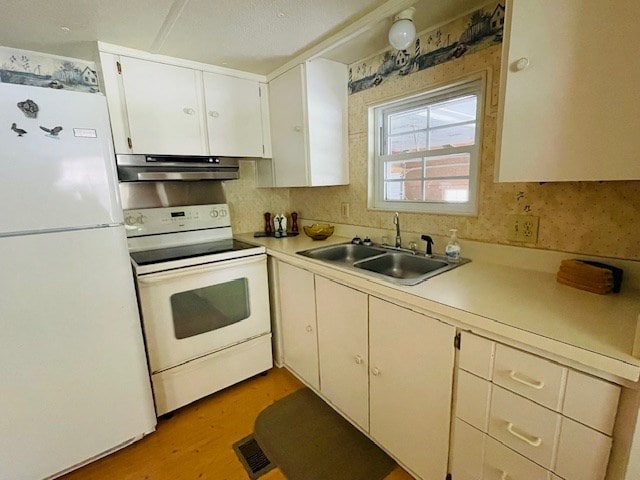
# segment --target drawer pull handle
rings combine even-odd
[[[539,381],[526,378],[519,374],[519,372],[511,370],[509,373],[509,377],[513,380],[517,382],[527,386],[538,390],[542,389],[545,385],[543,381]]]
[[[508,422],[507,427],[507,431],[512,435],[517,438],[534,447],[539,447],[542,442],[542,438],[533,436],[526,433],[517,431],[512,422]]]

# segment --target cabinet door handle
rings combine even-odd
[[[293,130],[296,132],[301,132],[302,128],[301,126],[296,126],[298,125],[294,126]]]
[[[355,363],[359,365],[363,363],[363,358],[359,355],[355,355]]]
[[[195,110],[193,108],[185,107],[184,109],[183,107],[183,112],[188,115],[193,115],[195,114]]]
[[[529,434],[525,432],[519,432],[516,428],[512,422],[508,422],[507,427],[507,431],[512,435],[522,441],[534,447],[540,446],[542,442],[541,438]]]
[[[500,480],[509,480],[509,476],[507,472],[503,471],[502,472],[500,478]]]
[[[312,329],[311,325],[307,325],[306,330],[306,331],[310,333],[311,332],[313,331],[313,327]]]
[[[381,375],[381,371],[377,368],[376,367],[372,368],[371,372],[374,376],[378,376]]]
[[[210,117],[214,118],[218,118],[220,114],[216,111],[209,111],[208,113]]]
[[[518,372],[513,370],[509,371],[509,377],[513,380],[519,383],[532,388],[538,390],[542,389],[545,385],[543,381],[539,381],[534,379],[529,379],[525,377]]]

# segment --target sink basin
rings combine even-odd
[[[333,245],[306,250],[298,253],[304,256],[311,258],[333,262],[345,263],[350,265],[357,261],[387,253],[384,249],[362,245],[350,244],[336,244]]]
[[[450,264],[446,261],[437,259],[403,253],[390,252],[383,255],[360,261],[354,264],[355,267],[396,279],[397,283],[412,285],[420,282],[434,275],[455,267],[456,265]]]
[[[361,272],[397,284],[410,286],[418,284],[431,277],[450,270],[471,260],[461,258],[459,263],[448,263],[446,258],[437,256],[427,257],[418,254],[414,255],[410,253],[395,251],[383,247],[358,245],[350,244],[336,244],[324,247],[315,248],[299,252],[298,254],[311,258],[339,265],[347,268],[356,269]]]

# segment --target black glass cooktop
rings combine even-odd
[[[252,248],[256,248],[256,246],[243,242],[231,239],[219,241],[173,247],[135,252],[130,254],[133,260],[139,265],[146,265],[207,255],[247,249]]]

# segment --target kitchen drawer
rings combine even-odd
[[[491,341],[467,332],[461,332],[461,345],[459,361],[459,368],[485,379],[491,380],[492,376],[494,355],[495,353],[495,343]]]
[[[552,476],[550,472],[500,443],[489,437],[486,440],[486,448],[482,480],[550,480]]]
[[[456,409],[455,416],[486,433],[487,425],[491,387],[491,383],[483,379],[462,370],[458,370],[458,378],[456,398]]]
[[[604,480],[612,443],[611,438],[563,416],[562,421],[556,466],[554,472],[566,480]]]
[[[605,381],[569,369],[567,380],[563,414],[608,435],[612,434],[620,393],[620,387]]]
[[[485,442],[489,437],[485,434],[461,420],[456,418],[453,425],[453,431],[450,468],[450,472],[453,479],[458,480],[478,480],[482,478],[482,474]]]
[[[504,389],[494,385],[492,395],[489,424],[489,434],[514,450],[546,468],[551,469],[554,450],[554,444],[560,420],[560,415],[552,411]]]
[[[562,396],[566,380],[567,368],[533,355],[498,344],[496,350],[493,378],[494,383],[528,398],[555,411],[560,411]]]

